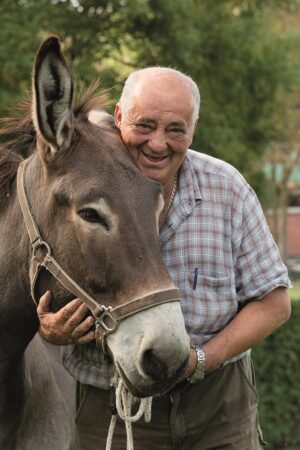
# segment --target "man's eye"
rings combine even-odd
[[[109,225],[105,219],[101,216],[99,214],[96,210],[89,208],[87,208],[82,210],[78,213],[81,218],[88,222],[97,223],[98,223],[104,228],[105,228],[108,232],[110,228]]]
[[[148,124],[144,123],[139,123],[135,125],[138,127],[144,129],[149,129],[152,127]]]
[[[185,132],[185,130],[181,128],[171,128],[169,131],[173,133],[184,134]]]

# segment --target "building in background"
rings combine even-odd
[[[265,172],[272,184],[274,189],[274,198],[272,208],[268,209],[266,213],[267,219],[272,233],[278,245],[283,258],[292,272],[296,272],[300,274],[300,168],[297,164],[288,171],[281,163],[267,164]]]

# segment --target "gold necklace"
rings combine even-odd
[[[163,219],[161,222],[161,224],[160,228],[162,227],[165,222],[168,215],[170,209],[173,203],[175,195],[177,190],[178,182],[178,176],[176,172],[174,182],[171,194],[166,210],[164,214]]]

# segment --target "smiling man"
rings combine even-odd
[[[290,314],[290,302],[286,288],[290,285],[285,267],[270,233],[255,193],[236,169],[221,160],[189,150],[198,118],[200,99],[198,88],[190,78],[172,69],[154,67],[135,72],[127,80],[120,101],[115,108],[115,121],[130,154],[138,167],[145,176],[160,182],[163,187],[165,204],[159,223],[162,255],[175,284],[182,293],[182,309],[191,344],[190,357],[185,379],[167,394],[153,400],[152,422],[148,425],[141,420],[134,425],[134,438],[137,450],[165,449],[170,450],[206,450],[210,449],[257,450],[262,448],[263,442],[258,419],[257,405],[258,400],[249,350],[287,320]],[[91,450],[104,448],[109,422],[108,404],[109,370],[106,360],[99,358],[99,350],[94,347],[77,345],[94,340],[88,323],[82,322],[85,311],[75,303],[54,314],[49,311],[49,294],[41,299],[39,310],[42,336],[51,341],[56,334],[60,343],[76,343],[71,351],[66,352],[65,365],[80,384],[77,429],[77,450]],[[126,447],[126,434],[122,423],[117,423],[113,449],[122,450]],[[63,328],[55,325],[64,322]],[[63,313],[68,319],[62,321]]]

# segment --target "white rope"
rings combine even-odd
[[[112,442],[113,435],[116,422],[117,418],[117,415],[112,415],[110,424],[107,438],[106,445],[106,450],[111,450]]]
[[[121,378],[118,381],[116,388],[116,406],[118,414],[125,423],[127,440],[127,450],[134,450],[132,428],[132,423],[138,421],[144,414],[144,420],[148,423],[151,419],[151,415],[152,397],[145,398],[141,399],[136,398],[128,391]],[[111,450],[113,435],[116,422],[117,418],[117,415],[112,415],[106,443],[106,450]],[[131,411],[133,403],[138,401],[140,402],[138,410],[135,415],[131,416]]]

